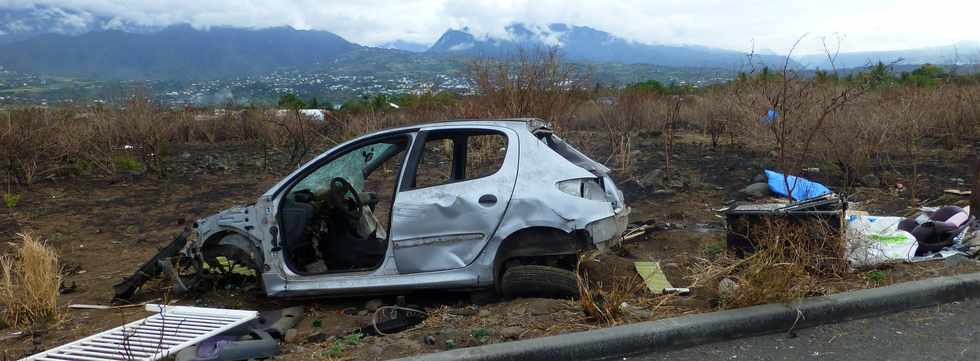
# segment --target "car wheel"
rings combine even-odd
[[[508,298],[519,297],[573,298],[578,298],[579,292],[576,274],[572,271],[555,267],[532,265],[519,265],[507,268],[501,280],[501,290],[503,295]]]

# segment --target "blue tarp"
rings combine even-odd
[[[789,193],[786,188],[787,183],[792,191],[792,200],[804,200],[832,193],[827,187],[819,183],[813,182],[806,179],[789,175],[787,179],[783,174],[765,169],[765,173],[768,179],[768,184],[773,193],[785,198]]]

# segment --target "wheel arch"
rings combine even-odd
[[[228,229],[224,229],[209,235],[201,244],[199,253],[203,256],[206,250],[221,247],[228,247],[238,252],[248,258],[247,260],[239,260],[250,262],[257,272],[260,272],[264,263],[264,258],[260,248],[256,245],[258,241],[249,235],[235,230]]]
[[[587,235],[582,231],[567,232],[558,228],[543,226],[534,226],[521,229],[510,234],[502,241],[496,252],[493,263],[494,280],[498,285],[508,262],[516,259],[529,258],[550,258],[565,256],[573,256],[583,249],[588,249],[590,245]]]

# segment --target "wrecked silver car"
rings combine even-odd
[[[383,130],[338,145],[302,166],[262,195],[254,204],[230,209],[195,222],[196,236],[182,251],[185,256],[212,265],[217,257],[226,257],[255,270],[266,293],[273,297],[401,292],[429,289],[480,290],[494,289],[505,295],[564,296],[578,294],[574,267],[579,250],[604,249],[621,241],[629,211],[622,194],[609,175],[609,169],[592,160],[555,135],[543,122],[533,119],[454,121]]]

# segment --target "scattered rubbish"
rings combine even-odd
[[[814,223],[826,226],[829,232],[839,232],[843,211],[847,208],[846,200],[831,193],[814,198],[787,204],[777,203],[748,204],[731,207],[725,211],[727,227],[727,247],[739,256],[753,252],[755,248],[756,231],[768,221],[777,220],[784,220],[792,224]]]
[[[169,265],[170,259],[176,256],[184,248],[187,243],[187,239],[191,232],[190,227],[185,227],[181,233],[169,244],[165,247],[156,255],[140,267],[134,274],[120,282],[112,286],[114,290],[114,300],[129,300],[141,286],[147,281],[159,275],[164,269],[163,263]]]
[[[428,313],[419,308],[396,306],[381,306],[374,312],[371,324],[361,328],[354,332],[368,336],[378,336],[385,335],[402,331],[412,327],[422,322],[428,317]]]
[[[244,324],[256,318],[259,312],[251,311],[148,304],[145,309],[155,315],[60,346],[24,359],[25,361],[44,360],[67,360],[106,361],[122,359],[126,360],[151,361],[173,355],[179,351]]]
[[[641,236],[645,234],[649,229],[655,228],[655,224],[645,224],[637,226],[630,225],[624,233],[623,238],[623,242],[628,241]]]
[[[671,284],[660,266],[659,262],[645,262],[639,261],[634,263],[637,272],[643,279],[648,289],[653,293],[658,294],[663,292],[667,289],[674,289],[673,285]]]
[[[668,287],[663,289],[663,293],[667,294],[671,294],[686,295],[690,294],[690,288],[682,288]]]
[[[848,213],[847,219],[848,261],[855,267],[865,267],[896,261],[919,262],[943,259],[956,255],[971,255],[975,253],[974,245],[964,243],[977,231],[969,229],[969,207],[944,206],[938,207],[921,208],[922,213],[910,218],[871,216]]]
[[[915,254],[919,244],[911,233],[899,229],[899,224],[905,219],[901,217],[887,217],[865,216],[850,214],[847,217],[847,257],[852,266],[856,268],[872,266],[893,261],[911,261]]]
[[[245,340],[242,336],[222,335],[209,338],[196,345],[180,351],[176,356],[176,361],[241,361],[274,357],[280,354],[278,341],[265,331],[252,330]]]
[[[785,197],[792,195],[791,198],[796,201],[810,199],[832,193],[827,187],[819,183],[808,180],[804,178],[793,176],[787,176],[783,174],[769,170],[765,170],[768,184],[772,192],[780,196]]]
[[[68,309],[90,309],[103,310],[120,309],[142,307],[146,305],[160,300],[160,298],[156,298],[142,303],[135,304],[121,305],[105,305],[83,304],[72,304],[68,305]]]
[[[761,182],[757,183],[753,183],[738,191],[742,194],[748,197],[759,199],[765,198],[773,196],[773,192],[770,188],[769,184],[765,182]]]
[[[69,286],[67,282],[63,280],[60,285],[59,288],[59,294],[70,294],[75,292],[79,289],[78,288],[77,284],[73,281]]]
[[[27,333],[23,331],[15,331],[17,332],[12,332],[9,334],[0,337],[0,342],[19,338],[27,335]]]
[[[719,296],[723,299],[732,299],[739,286],[735,280],[731,278],[727,277],[720,280],[718,284],[718,292]]]
[[[958,195],[963,196],[967,196],[972,195],[972,191],[965,191],[954,189],[946,189],[945,188],[944,193]]]

